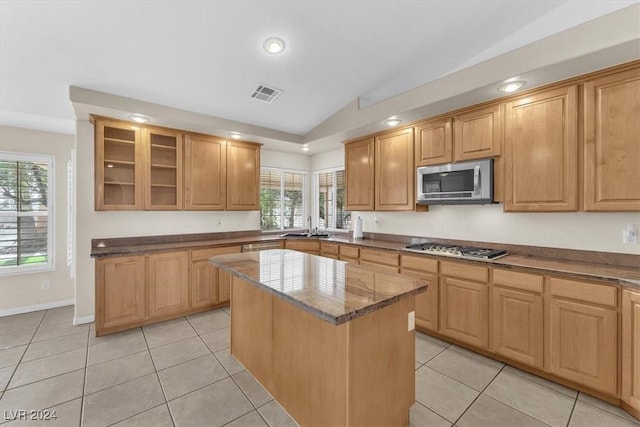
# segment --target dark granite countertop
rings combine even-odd
[[[355,264],[290,250],[274,249],[256,252],[215,256],[209,259],[213,265],[227,271],[233,275],[275,295],[328,322],[338,325],[395,303],[402,297],[411,296],[427,290],[428,283],[421,279],[359,266]]]

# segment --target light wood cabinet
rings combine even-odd
[[[355,246],[347,245],[340,245],[339,250],[339,260],[359,264],[359,247]]]
[[[361,248],[359,262],[360,265],[370,265],[375,266],[380,269],[386,270],[397,273],[399,269],[400,263],[399,261],[400,257],[398,253],[377,250],[366,248]]]
[[[185,206],[186,210],[224,210],[226,206],[226,141],[221,139],[207,136],[187,134],[185,138],[184,173],[184,186]]]
[[[454,161],[466,161],[500,156],[503,136],[501,105],[496,103],[495,105],[488,106],[461,113],[454,117]]]
[[[428,290],[415,296],[415,322],[417,327],[428,330],[438,332],[439,294],[438,290],[439,286],[437,272],[438,274],[438,261],[433,259],[423,257],[401,254],[400,259],[401,273],[421,278],[428,282]]]
[[[355,211],[371,211],[375,209],[374,198],[374,138],[369,138],[364,140],[347,143],[344,148],[345,154],[346,210]]]
[[[96,333],[101,336],[104,330],[117,330],[126,328],[129,324],[141,322],[146,318],[146,300],[145,295],[146,273],[145,256],[131,256],[129,257],[103,258],[96,260]]]
[[[189,256],[188,251],[181,251],[179,252],[174,252],[154,254],[148,256],[148,270],[149,284],[148,288],[149,296],[149,317],[155,317],[168,316],[177,313],[183,312],[187,310],[189,306],[189,267],[188,262]]]
[[[544,334],[543,321],[543,284],[544,280],[543,276],[521,273],[498,269],[494,269],[493,273],[491,324],[491,350],[506,357],[536,368],[543,369],[543,338]]]
[[[633,415],[640,416],[640,293],[624,290],[622,293],[622,400],[637,412]]]
[[[415,128],[415,166],[425,166],[445,163],[449,163],[453,161],[453,138],[451,118],[428,120],[417,124]]]
[[[339,244],[322,241],[320,243],[320,255],[326,257],[334,259],[339,259]]]
[[[105,120],[96,120],[95,128],[95,210],[138,210],[143,208],[143,202],[142,190],[144,154],[142,139],[143,131],[140,127],[125,123]]]
[[[441,261],[440,296],[440,332],[445,335],[480,348],[488,349],[489,339],[489,296],[488,269],[459,263]]]
[[[584,85],[584,210],[589,211],[640,211],[640,67],[630,70],[605,76],[587,81]]]
[[[586,386],[592,389],[614,395],[617,390],[617,336],[618,332],[616,302],[617,291],[615,287],[549,277],[550,297],[547,301],[547,313],[548,319],[545,337],[546,356],[545,367],[548,372]],[[593,301],[599,296],[603,296],[603,300]],[[612,307],[606,307],[609,303]]]
[[[508,212],[521,211],[576,211],[578,207],[577,142],[577,87],[573,85],[522,97],[506,103],[505,108],[505,199],[504,210]]]
[[[284,244],[284,248],[287,249],[303,252],[315,255],[320,255],[320,241],[313,239],[315,240],[285,240]]]
[[[260,210],[259,184],[260,182],[260,144],[237,141],[228,141],[226,149],[226,169],[227,173],[226,200],[226,210]]]
[[[183,208],[182,182],[183,174],[182,167],[183,163],[182,142],[182,135],[176,131],[148,128],[143,131],[146,154],[145,159],[145,210],[179,210]]]
[[[220,270],[209,263],[209,258],[213,256],[218,255],[241,252],[241,246],[224,247],[193,250],[191,250],[191,308],[202,308],[211,307],[229,301],[229,277]]]
[[[415,204],[415,182],[413,127],[378,136],[375,139],[375,210],[382,211],[414,210]]]

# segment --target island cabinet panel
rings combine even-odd
[[[105,120],[95,120],[95,210],[138,210],[143,208],[144,203],[143,199],[144,153],[142,137],[143,131],[140,127],[125,123]]]
[[[546,91],[514,100],[505,104],[505,211],[576,211],[578,207],[577,140],[577,89],[575,85]]]
[[[146,300],[145,296],[146,274],[145,256],[132,256],[130,257],[104,258],[96,260],[96,335],[102,335],[104,330],[115,329],[123,329],[130,325],[142,322],[146,316]]]
[[[151,128],[146,128],[143,133],[146,150],[145,163],[145,210],[179,210],[183,208],[183,170],[182,135],[175,131]]]
[[[224,210],[226,206],[226,141],[218,138],[196,135],[185,135],[184,186],[185,206],[186,210]]]
[[[288,249],[303,252],[315,255],[320,255],[320,241],[313,239],[315,240],[285,240],[284,247],[286,249]]]
[[[503,135],[501,105],[497,104],[477,109],[463,112],[454,117],[454,159],[456,162],[495,157],[500,155]]]
[[[260,145],[241,141],[228,141],[226,149],[226,167],[227,173],[226,200],[226,210],[260,210],[259,190],[260,174]]]
[[[398,253],[361,248],[359,261],[360,265],[370,265],[375,266],[380,269],[391,271],[397,273],[400,265],[399,260],[400,257]]]
[[[415,188],[414,147],[413,128],[408,128],[387,134],[376,136],[375,141],[375,210],[383,211],[415,210]]]
[[[631,70],[608,75],[588,81],[584,84],[584,209],[588,211],[640,211],[640,152],[640,66]]]
[[[640,416],[640,293],[623,290],[622,297],[622,400],[632,408],[636,417]]]
[[[431,120],[418,123],[415,128],[415,160],[416,166],[425,166],[438,164],[449,163],[453,161],[453,136],[452,131],[451,118]]]
[[[543,322],[543,276],[493,269],[493,275],[491,325],[491,350],[517,361],[543,370],[544,355],[543,350],[544,333]]]
[[[174,252],[154,254],[148,256],[149,283],[149,317],[155,317],[167,316],[186,311],[189,307],[189,256],[188,251],[182,251],[178,252]]]
[[[440,261],[441,276],[439,289],[440,295],[440,332],[443,334],[480,348],[488,349],[489,341],[489,301],[488,268],[480,267],[446,261]]]
[[[438,332],[439,294],[439,286],[437,274],[438,272],[438,260],[423,257],[402,254],[400,258],[401,269],[400,273],[422,278],[428,282],[428,290],[415,296],[415,320],[417,328]]]
[[[608,291],[613,291],[613,297],[618,293],[615,287],[549,277],[550,296],[547,300],[546,315],[549,319],[546,323],[545,344],[546,351],[545,366],[547,371],[598,391],[614,395],[617,391],[618,360],[618,328],[617,321],[618,313],[616,308],[615,299],[607,299]],[[597,295],[603,296],[602,301],[594,301]],[[612,304],[612,308],[602,306]],[[587,292],[590,287],[594,292]]]
[[[359,141],[352,142],[345,144],[345,172],[346,194],[346,210],[357,211],[373,211],[375,207],[374,200],[374,138],[369,138]]]

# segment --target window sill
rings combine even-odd
[[[3,277],[22,275],[24,274],[39,273],[54,271],[53,265],[49,264],[43,264],[45,265],[29,266],[22,266],[6,267],[0,268],[0,276]]]

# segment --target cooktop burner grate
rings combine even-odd
[[[405,248],[412,251],[440,255],[458,257],[465,257],[483,259],[494,259],[508,254],[506,250],[501,250],[464,246],[460,246],[436,243],[420,243],[408,245]]]

